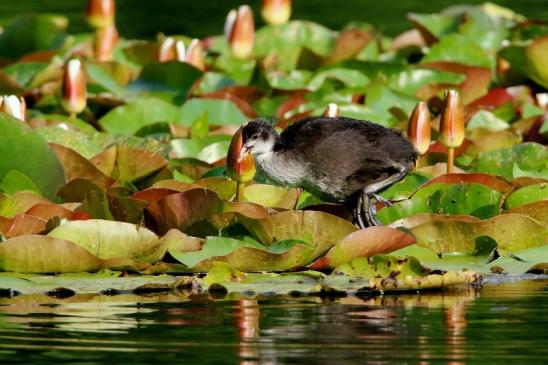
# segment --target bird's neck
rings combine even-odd
[[[286,186],[297,186],[302,182],[305,171],[305,165],[300,162],[300,161],[290,157],[281,149],[274,148],[267,152],[256,155],[255,157],[258,168],[261,174],[266,178],[276,184]]]

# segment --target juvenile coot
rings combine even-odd
[[[248,153],[254,154],[259,173],[275,184],[293,187],[301,187],[326,201],[345,203],[353,208],[354,222],[362,228],[380,224],[375,216],[375,209],[372,198],[384,204],[390,203],[376,194],[402,179],[413,165],[418,155],[412,144],[398,132],[374,123],[343,117],[311,117],[292,124],[279,135],[270,124],[262,120],[254,120],[245,125],[242,132],[243,144],[240,157]]]

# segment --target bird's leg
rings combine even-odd
[[[367,227],[374,226],[378,226],[382,224],[375,218],[376,209],[370,198],[370,194],[367,193],[365,189],[363,189],[361,195],[361,214],[363,214],[365,222],[365,226]]]
[[[376,209],[370,198],[373,197],[378,201],[388,206],[393,205],[389,201],[381,197],[378,193],[389,186],[399,181],[404,178],[408,171],[408,166],[401,164],[395,164],[394,167],[399,171],[396,173],[383,180],[378,181],[363,188],[361,193],[362,207],[362,213],[365,217],[365,223],[369,226],[373,226],[382,225],[376,217]]]
[[[366,228],[367,226],[364,221],[364,217],[363,217],[361,209],[362,207],[362,195],[361,193],[358,197],[357,203],[353,210],[353,216],[354,224],[359,225],[357,226],[361,229]]]

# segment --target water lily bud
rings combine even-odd
[[[256,171],[255,165],[253,157],[250,153],[246,154],[240,160],[240,155],[243,145],[242,134],[243,126],[237,130],[232,139],[229,148],[227,156],[227,175],[232,179],[238,182],[248,182],[252,180]]]
[[[175,50],[174,46],[175,44],[175,40],[171,37],[167,37],[161,42],[158,50],[157,59],[158,62],[167,62],[173,60],[175,57]]]
[[[254,20],[252,11],[250,7],[246,5],[243,5],[238,8],[238,11],[231,10],[228,15],[225,24],[225,35],[230,46],[233,55],[237,58],[244,59],[248,58],[251,54],[253,46],[255,29],[254,28]]]
[[[186,52],[186,62],[197,68],[201,70],[205,70],[205,51],[199,39],[193,39],[189,45]]]
[[[174,47],[175,59],[179,61],[180,62],[185,62],[186,60],[186,48],[184,43],[182,40],[178,40],[177,42],[176,40]]]
[[[289,19],[291,15],[291,0],[262,0],[262,9],[261,13],[264,20],[269,24],[276,25],[285,24]]]
[[[335,118],[340,116],[340,110],[339,106],[335,103],[329,103],[325,110],[324,109],[323,116],[326,117]]]
[[[15,95],[5,95],[2,97],[0,97],[0,111],[10,115],[25,122],[26,112],[26,105],[25,101],[23,97],[18,97]]]
[[[411,141],[417,150],[421,155],[427,152],[431,141],[431,123],[429,110],[426,102],[422,101],[417,104],[410,117],[408,127],[408,135]]]
[[[81,112],[85,109],[87,100],[86,77],[82,63],[78,58],[74,58],[65,63],[62,84],[62,98],[61,103],[66,112],[72,114],[76,114]]]
[[[87,21],[92,27],[97,28],[105,28],[114,25],[115,15],[115,0],[89,0],[86,12],[86,17]]]
[[[444,103],[441,116],[440,124],[439,139],[443,145],[449,148],[455,148],[460,146],[464,140],[465,136],[464,113],[462,106],[460,104],[460,96],[456,90],[449,90],[445,92]]]
[[[107,27],[98,29],[95,34],[94,47],[95,56],[96,60],[101,62],[110,61],[113,59],[113,53],[117,42],[119,37],[118,31],[114,25]]]

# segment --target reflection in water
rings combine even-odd
[[[499,362],[510,356],[518,363],[534,363],[548,355],[543,342],[545,327],[541,326],[548,303],[546,282],[526,283],[520,291],[518,284],[485,288],[479,293],[474,290],[422,294],[390,295],[368,298],[349,297],[341,298],[302,297],[238,298],[213,299],[205,295],[195,296],[173,293],[146,297],[134,295],[103,296],[99,295],[77,295],[62,300],[41,295],[24,295],[12,298],[0,298],[0,359],[3,363],[58,362],[86,358],[90,364],[107,361],[129,363],[170,363],[183,359],[190,364],[204,363],[253,365],[258,364],[390,364],[419,363],[465,364]],[[517,346],[529,346],[528,351],[516,351]]]

